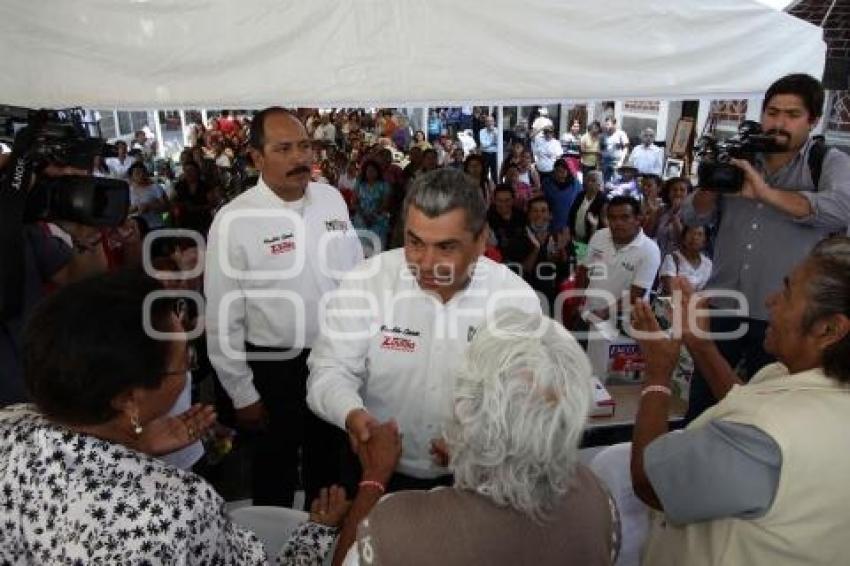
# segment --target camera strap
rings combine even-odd
[[[0,172],[0,321],[17,317],[22,312],[23,300],[25,262],[24,253],[24,211],[34,169],[31,151],[36,141],[36,129],[28,125],[16,134],[10,159],[4,170]]]
[[[826,154],[831,150],[823,141],[815,140],[810,148],[808,158],[808,164],[814,186],[814,192],[818,192],[819,188],[819,183],[822,171],[823,164]]]

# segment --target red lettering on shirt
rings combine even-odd
[[[270,250],[273,255],[277,255],[291,251],[295,249],[295,241],[284,241],[284,242],[272,244],[270,246]]]
[[[392,336],[384,336],[381,346],[382,349],[409,352],[414,352],[416,348],[416,343],[410,339]]]

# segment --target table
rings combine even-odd
[[[642,382],[629,384],[609,384],[605,386],[616,402],[615,413],[609,417],[592,417],[588,420],[581,444],[582,448],[597,446],[602,446],[631,441],[632,434],[640,399],[640,392],[643,386]],[[684,416],[687,409],[687,403],[678,397],[673,397],[670,402],[670,409],[668,421],[671,430],[682,428],[684,424]]]

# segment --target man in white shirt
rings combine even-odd
[[[624,300],[630,304],[639,299],[647,298],[656,277],[660,263],[660,254],[657,244],[642,232],[640,203],[631,196],[616,196],[609,201],[607,211],[608,228],[598,230],[590,239],[586,256],[578,268],[577,285],[589,291],[582,312],[582,318],[587,321],[616,321]]]
[[[554,137],[554,130],[550,125],[543,128],[542,135],[537,135],[533,138],[532,147],[532,151],[534,155],[536,167],[542,178],[546,177],[551,175],[554,168],[555,161],[563,155],[563,149],[559,140]]]
[[[334,453],[334,434],[341,450],[345,437],[311,414],[305,405],[307,369],[306,360],[318,330],[319,306],[325,293],[335,290],[340,277],[362,260],[362,249],[349,219],[347,207],[336,188],[311,181],[312,143],[298,117],[275,106],[258,113],[253,121],[249,141],[254,162],[261,174],[257,185],[237,197],[217,214],[210,229],[205,274],[207,340],[210,360],[234,407],[237,426],[249,436],[257,435],[253,467],[253,498],[256,505],[292,506],[297,479],[299,448],[304,452],[302,470],[308,503],[320,488],[337,479],[333,474],[338,455]]]
[[[616,169],[622,166],[628,152],[629,144],[629,139],[626,133],[618,127],[616,118],[608,117],[605,121],[604,143],[603,154],[603,172],[606,183],[611,180]]]
[[[501,306],[511,306],[533,313],[541,312],[540,301],[526,282],[505,267],[482,256],[487,239],[486,208],[479,190],[468,181],[463,172],[453,169],[441,169],[416,177],[408,191],[402,211],[405,216],[404,248],[385,252],[368,260],[344,278],[336,294],[326,303],[319,335],[309,360],[308,405],[318,415],[348,432],[355,451],[369,439],[371,426],[395,418],[404,436],[401,461],[388,489],[428,488],[449,483],[448,470],[432,457],[434,445],[453,416],[451,402],[456,372],[476,328]]]
[[[321,115],[320,124],[315,129],[313,135],[314,140],[329,143],[334,143],[336,136],[336,129],[335,124],[331,123],[329,114],[326,113]]]
[[[118,140],[115,145],[117,153],[117,157],[110,157],[105,159],[104,162],[108,169],[111,177],[124,180],[128,180],[128,172],[130,167],[137,161],[128,155],[128,147],[126,141]]]
[[[641,138],[642,144],[634,148],[629,158],[629,163],[638,169],[639,174],[644,175],[656,175],[661,177],[663,169],[664,153],[663,149],[654,144],[655,132],[650,128],[646,128],[642,133]]]
[[[485,128],[479,129],[479,134],[480,148],[486,164],[490,177],[494,183],[498,183],[498,160],[497,156],[498,148],[498,132],[495,128],[495,122],[493,117],[489,115],[485,117]]]

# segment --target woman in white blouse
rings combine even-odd
[[[706,243],[706,235],[705,228],[701,226],[684,226],[680,238],[679,248],[666,255],[663,261],[659,274],[664,294],[669,295],[671,287],[671,279],[676,276],[684,276],[694,289],[698,291],[703,289],[707,283],[712,271],[712,261],[702,253]]]

